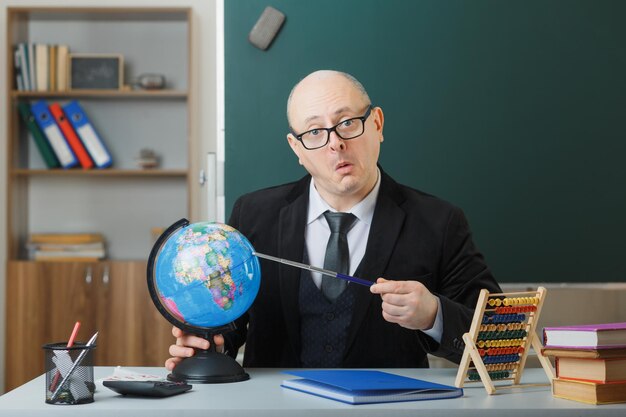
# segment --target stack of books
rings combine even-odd
[[[67,79],[67,63],[69,51],[68,45],[57,45],[37,43],[20,43],[14,47],[14,64],[15,84],[18,91],[66,91],[68,86]]]
[[[49,234],[31,234],[27,246],[30,255],[30,259],[37,261],[79,261],[90,262],[97,261],[106,257],[106,254],[103,235],[96,233],[77,233],[73,234],[57,233]]]
[[[555,397],[569,399],[592,404],[600,404],[626,402],[626,323],[612,323],[608,324],[556,327],[544,327],[544,344],[543,355],[554,357],[556,370],[556,377],[553,381],[552,389]]]

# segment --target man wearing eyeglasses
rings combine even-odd
[[[234,206],[229,224],[241,231],[259,252],[322,267],[376,282],[369,288],[296,268],[262,260],[261,287],[253,307],[236,322],[238,330],[215,339],[217,347],[233,355],[245,342],[244,367],[428,367],[427,352],[459,363],[463,351],[462,334],[468,331],[479,291],[501,292],[498,285],[472,241],[468,224],[461,210],[435,197],[396,183],[378,164],[384,122],[383,109],[372,104],[364,87],[349,74],[333,71],[317,71],[307,76],[294,87],[288,100],[287,115],[291,130],[287,137],[289,145],[309,175],[296,182],[258,191],[239,198]],[[206,340],[186,334],[175,328],[176,344],[170,347],[171,358],[166,361],[166,368],[171,369],[183,358],[194,354],[193,348],[209,348]]]

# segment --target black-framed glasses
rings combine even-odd
[[[365,129],[365,123],[371,112],[374,107],[370,104],[364,115],[360,117],[356,117],[344,120],[337,124],[329,128],[317,128],[298,134],[291,131],[295,138],[301,142],[305,149],[312,150],[324,147],[329,141],[331,132],[335,132],[337,136],[344,140],[354,139],[362,135]]]

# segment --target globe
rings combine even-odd
[[[234,321],[247,311],[254,301],[259,290],[261,274],[258,258],[254,254],[254,248],[240,232],[227,224],[206,222],[191,224],[184,218],[169,227],[159,238],[152,249],[148,265],[148,286],[153,302],[164,317],[179,328],[212,341],[213,335],[234,329]],[[232,358],[216,352],[212,342],[210,351],[203,351],[194,358],[186,358],[167,378],[174,380],[183,380],[195,382],[233,382],[249,378]]]
[[[253,302],[258,292],[260,283],[260,269],[258,259],[253,254],[254,249],[247,239],[235,229],[227,225],[219,223],[194,223],[180,229],[170,236],[162,247],[157,257],[155,269],[156,286],[161,302],[176,319],[189,325],[201,328],[219,327],[234,321],[247,311]]]

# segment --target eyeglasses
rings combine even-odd
[[[291,131],[295,138],[301,142],[305,149],[312,150],[324,147],[329,142],[330,134],[334,131],[338,137],[344,140],[354,139],[360,136],[364,133],[365,123],[371,112],[374,107],[370,104],[365,114],[360,117],[356,117],[344,120],[337,124],[329,128],[316,128],[300,134]]]

